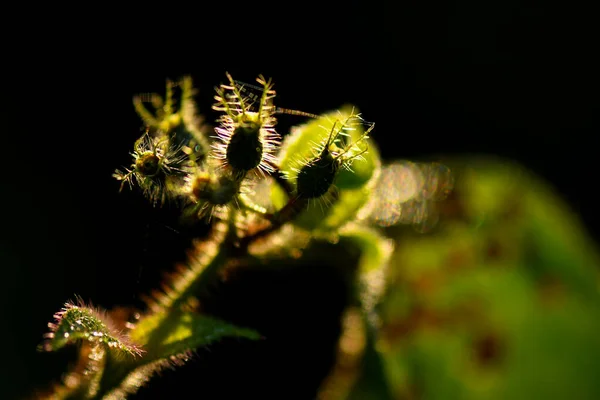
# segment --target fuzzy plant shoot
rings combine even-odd
[[[256,105],[251,97],[244,96],[231,76],[227,74],[229,85],[222,85],[216,89],[217,93],[215,97],[216,102],[212,109],[224,112],[219,120],[219,126],[215,128],[217,141],[213,146],[213,157],[221,162],[220,167],[228,169],[235,177],[242,178],[251,171],[262,174],[275,172],[274,166],[276,159],[275,153],[279,144],[280,136],[274,129],[276,122],[274,115],[275,109],[272,102],[275,94],[271,80],[266,80],[261,76],[256,80],[262,87],[262,93]]]
[[[110,311],[100,311],[81,302],[67,304],[57,315],[40,350],[56,351],[67,345],[81,343],[80,361],[63,382],[47,389],[46,399],[123,399],[151,380],[156,373],[167,366],[177,366],[189,359],[195,351],[226,337],[238,337],[244,340],[270,339],[248,327],[239,327],[206,314],[197,308],[197,296],[206,295],[209,286],[222,278],[224,271],[242,265],[248,268],[321,262],[338,263],[342,260],[349,266],[347,272],[355,283],[354,297],[368,324],[376,325],[375,308],[384,288],[386,268],[393,246],[378,227],[382,211],[379,205],[387,195],[380,190],[382,165],[377,148],[371,137],[375,123],[367,122],[353,105],[319,115],[277,107],[273,81],[260,75],[256,85],[242,83],[226,73],[227,82],[216,87],[212,111],[219,113],[212,128],[197,111],[191,77],[185,77],[177,82],[167,81],[165,98],[155,93],[134,96],[134,107],[143,124],[144,134],[134,143],[129,166],[114,171],[121,188],[138,189],[155,207],[167,203],[181,210],[182,223],[207,225],[211,233],[195,242],[186,264],[170,275],[157,290],[145,295],[146,307],[125,321]],[[302,120],[284,135],[276,131],[277,113]],[[418,222],[405,216],[403,221]]]
[[[133,161],[130,167],[123,170],[116,170],[113,176],[121,182],[121,191],[126,183],[131,187],[136,184],[154,205],[158,203],[162,204],[173,196],[174,189],[186,175],[186,155],[182,151],[181,147],[172,147],[166,137],[157,136],[151,137],[147,130],[144,135],[136,141],[132,155]]]
[[[335,187],[334,183],[339,172],[343,167],[352,172],[350,166],[355,159],[359,159],[368,149],[365,141],[368,137],[369,132],[374,128],[374,123],[355,141],[348,143],[343,143],[350,135],[346,131],[350,130],[354,120],[361,121],[360,116],[351,113],[338,127],[335,121],[327,138],[323,143],[315,144],[315,152],[312,158],[300,163],[300,167],[296,169],[296,187],[297,197],[301,199],[315,199],[324,198],[328,194],[334,197]],[[359,147],[362,143],[363,148]]]

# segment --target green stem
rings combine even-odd
[[[159,123],[155,116],[147,110],[147,109],[143,104],[143,102],[140,95],[134,96],[133,101],[134,107],[136,112],[144,122],[148,126],[158,126]]]
[[[305,209],[308,204],[308,201],[304,199],[300,199],[296,196],[290,198],[288,202],[285,206],[270,217],[271,225],[251,235],[244,237],[240,242],[239,248],[236,250],[239,252],[244,252],[251,243],[257,240],[275,232],[285,224],[293,220],[301,211]]]
[[[247,195],[242,194],[238,197],[239,203],[242,209],[252,212],[256,214],[269,221],[272,221],[274,216],[272,213],[267,212],[266,208],[263,207],[253,202]]]
[[[133,360],[121,360],[110,357],[100,383],[100,389],[94,398],[100,399],[105,395],[117,388],[133,373],[138,369],[144,367],[149,367],[153,364],[162,361],[156,355],[163,341],[172,330],[174,320],[177,320],[178,316],[186,302],[189,298],[202,291],[215,280],[219,270],[223,267],[232,252],[233,244],[236,240],[234,223],[236,217],[236,213],[233,209],[228,216],[228,221],[215,224],[211,237],[197,253],[197,258],[185,272],[171,282],[170,286],[157,304],[159,308],[156,312],[161,312],[165,315],[150,335],[146,343],[141,343],[146,353],[140,358]]]

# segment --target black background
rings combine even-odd
[[[9,398],[18,397],[60,375],[70,354],[38,354],[35,350],[53,313],[76,295],[99,306],[142,305],[138,296],[158,284],[161,271],[184,259],[190,236],[176,225],[176,209],[152,209],[137,192],[118,193],[118,184],[111,176],[114,169],[130,162],[128,152],[141,130],[131,102],[132,95],[143,92],[163,92],[165,79],[191,74],[197,85],[199,109],[212,122],[217,116],[210,111],[214,87],[225,80],[225,70],[241,81],[252,82],[259,73],[274,79],[280,106],[316,113],[328,111],[349,102],[358,106],[366,119],[377,122],[374,134],[384,157],[417,160],[443,154],[488,154],[518,161],[554,185],[580,216],[596,240],[600,232],[596,195],[599,69],[594,13],[573,3],[554,6],[547,2],[456,0],[437,4],[413,0],[387,4],[375,1],[335,3],[318,2],[236,3],[160,4],[107,8],[91,5],[59,8],[36,6],[26,10],[7,9],[3,14],[1,139],[0,299],[2,306],[3,390]],[[258,328],[271,339],[258,344],[227,341],[199,353],[193,362],[174,373],[168,371],[138,398],[225,398],[237,395],[282,398],[310,398],[331,361],[338,314],[344,302],[344,288],[328,269],[315,267],[281,274],[254,273],[213,288],[211,307],[215,314]],[[302,121],[296,117],[281,116],[280,129]]]

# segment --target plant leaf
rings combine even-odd
[[[392,240],[386,238],[377,231],[362,225],[351,224],[340,231],[340,245],[360,250],[360,254],[358,263],[356,296],[360,301],[366,316],[371,313],[385,291],[386,277],[388,262],[393,250],[393,244]]]
[[[133,341],[144,346],[145,353],[143,357],[130,362],[109,362],[95,398],[105,400],[122,399],[135,392],[152,378],[157,372],[174,365],[179,365],[188,360],[192,352],[200,348],[214,343],[226,337],[236,337],[256,340],[262,337],[258,333],[250,329],[241,328],[214,318],[190,312],[178,311],[171,309],[168,313],[165,311],[154,313],[142,318],[135,326],[130,335]]]
[[[254,330],[238,327],[215,318],[190,312],[172,312],[168,315],[164,313],[153,314],[141,319],[131,333],[132,340],[144,346],[148,353],[144,358],[147,363],[159,359],[167,359],[173,356],[177,356],[216,342],[225,337],[237,337],[255,340],[260,339],[261,335]]]
[[[78,362],[65,377],[62,384],[56,384],[48,392],[43,394],[39,398],[64,399],[86,399],[93,398],[99,391],[106,366],[110,359],[117,363],[134,363],[142,358],[143,350],[135,345],[114,326],[112,321],[106,313],[86,305],[81,301],[77,304],[67,302],[62,310],[54,314],[55,322],[47,324],[51,331],[45,335],[45,342],[39,346],[37,350],[56,351],[70,344],[81,343]]]
[[[113,327],[111,322],[107,315],[93,308],[75,304],[68,302],[62,310],[54,315],[56,322],[48,324],[52,332],[45,335],[47,340],[40,346],[40,350],[55,351],[69,344],[79,341],[84,341],[92,345],[103,345],[116,355],[140,356],[143,351],[135,345],[131,344],[125,336],[121,335],[119,331]]]
[[[598,251],[573,213],[545,184],[525,170],[511,163],[469,159],[448,163],[456,175],[455,193],[441,211],[440,227],[431,235],[418,235],[408,229],[395,228],[389,231],[398,241],[391,263],[389,288],[381,306],[382,326],[376,347],[384,359],[385,372],[394,396],[402,398],[494,399],[571,398],[597,398],[600,394],[600,385],[594,373],[600,368],[600,342],[596,339],[600,325],[600,298],[598,290],[599,262]]]

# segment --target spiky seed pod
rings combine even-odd
[[[209,167],[197,167],[196,170],[185,178],[185,184],[182,189],[181,193],[192,203],[184,209],[183,216],[184,220],[197,219],[205,219],[209,221],[213,218],[219,219],[223,216],[227,214],[227,210],[231,207],[238,207],[238,196],[244,189],[247,185],[246,181],[241,181],[230,174],[214,171]]]
[[[249,172],[255,172],[262,176],[274,172],[274,165],[276,161],[275,153],[280,143],[280,137],[274,128],[276,123],[275,108],[272,101],[275,95],[271,81],[259,76],[256,81],[262,86],[262,94],[258,102],[248,96],[244,97],[242,93],[243,87],[234,81],[231,75],[227,74],[230,85],[222,85],[216,89],[214,109],[226,113],[218,119],[219,125],[216,129],[216,140],[213,144],[212,158],[217,161],[218,167],[230,170],[234,176],[244,176]]]
[[[315,146],[316,150],[313,158],[304,161],[297,170],[296,183],[297,198],[308,200],[316,200],[321,199],[329,203],[335,195],[335,181],[339,171],[343,168],[350,170],[353,161],[360,158],[368,149],[366,141],[375,124],[370,124],[363,134],[353,142],[348,142],[349,130],[355,129],[357,124],[365,124],[360,115],[352,113],[343,122],[335,121],[327,138],[321,143]]]
[[[239,124],[234,130],[230,139],[226,152],[226,156],[232,168],[244,171],[248,171],[256,167],[260,164],[262,158],[263,148],[259,135],[260,125],[251,115],[247,118],[241,120]]]
[[[151,137],[147,131],[135,143],[132,155],[133,161],[130,167],[123,170],[117,169],[112,176],[121,181],[121,191],[126,183],[131,187],[135,184],[139,186],[144,194],[154,205],[158,203],[162,204],[170,198],[175,196],[177,186],[184,184],[183,179],[189,171],[186,154],[182,151],[181,146],[171,146],[165,137]]]
[[[136,159],[135,164],[135,169],[141,174],[148,177],[152,177],[157,175],[160,171],[160,166],[161,160],[158,155],[153,152],[144,152]]]
[[[297,188],[300,198],[309,199],[319,198],[324,195],[329,191],[333,184],[340,167],[339,163],[335,160],[328,148],[324,150],[321,155],[311,160],[299,170],[297,178]]]

